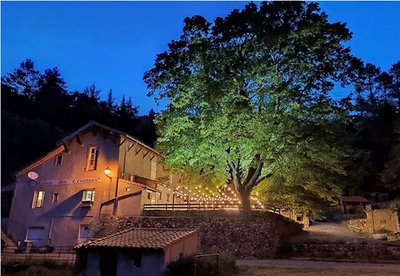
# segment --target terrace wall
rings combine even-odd
[[[184,212],[158,211],[138,217],[115,217],[105,216],[93,222],[91,226],[93,238],[111,234],[124,229],[136,227],[151,228],[195,228],[199,230],[201,249],[202,253],[224,252],[242,258],[272,258],[276,257],[279,250],[285,243],[287,238],[300,232],[302,227],[298,224],[280,215],[266,212],[230,213],[222,211],[200,211]]]

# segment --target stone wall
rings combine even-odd
[[[358,260],[368,260],[372,261],[381,260],[400,260],[400,246],[387,244],[348,243],[314,244],[309,243],[305,244],[295,244],[291,245],[291,257],[296,257],[318,259],[335,259]]]
[[[192,212],[164,212],[152,213],[154,216],[126,217],[103,217],[91,224],[92,237],[98,237],[110,234],[120,230],[134,227],[153,228],[199,228],[201,248],[202,253],[219,252],[224,252],[242,258],[273,258],[277,256],[277,253],[287,238],[301,232],[300,225],[278,214],[262,212],[252,212],[245,214],[208,211]]]
[[[366,226],[368,233],[374,234],[377,233],[393,233],[400,232],[399,211],[395,209],[377,209],[373,210],[366,210],[367,220],[367,224]]]

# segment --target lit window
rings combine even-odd
[[[96,190],[84,190],[83,192],[83,196],[82,201],[92,201],[92,202],[94,201],[95,191]]]
[[[43,205],[45,193],[45,191],[34,191],[33,201],[32,204],[32,208],[41,208]]]
[[[93,190],[83,190],[82,201],[81,206],[84,207],[89,207],[89,208],[93,205],[95,194],[95,190],[91,189]]]
[[[60,154],[56,156],[55,161],[55,166],[60,166],[62,163],[62,155]]]
[[[52,198],[52,202],[54,203],[58,202],[59,198],[59,193],[53,193]]]
[[[99,148],[95,146],[91,146],[89,147],[88,148],[87,159],[86,170],[96,170],[98,154],[99,150]]]

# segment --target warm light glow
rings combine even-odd
[[[108,166],[104,171],[104,172],[108,177],[111,173],[111,170]]]

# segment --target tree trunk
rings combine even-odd
[[[249,211],[251,210],[250,197],[250,192],[248,191],[244,190],[239,193],[239,194],[241,201],[241,210],[245,211]]]
[[[261,174],[264,163],[260,154],[255,154],[255,155],[249,168],[247,168],[247,174],[245,175],[241,166],[241,162],[239,158],[235,160],[228,163],[229,173],[230,177],[227,181],[228,184],[232,184],[236,190],[241,200],[241,209],[247,211],[251,210],[250,196],[252,189],[264,180],[272,176],[272,172],[263,176]]]

